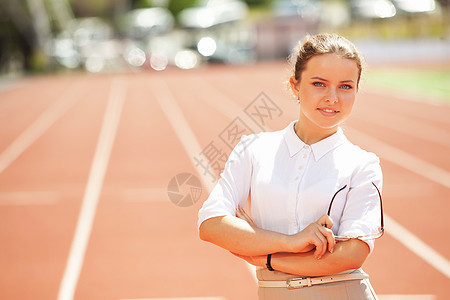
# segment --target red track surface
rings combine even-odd
[[[45,111],[68,97],[66,91],[76,84],[76,102],[0,173],[0,299],[55,299],[61,286],[107,103],[116,78],[120,78],[127,88],[125,100],[103,184],[79,279],[76,285],[75,299],[113,299],[222,296],[228,299],[257,299],[255,280],[244,263],[222,249],[199,240],[197,234],[197,212],[208,193],[205,186],[200,199],[194,206],[182,208],[172,203],[166,193],[169,180],[179,173],[186,172],[201,176],[191,162],[192,157],[201,153],[187,153],[166,115],[157,100],[155,92],[164,83],[182,111],[202,149],[212,141],[221,146],[223,151],[230,153],[218,136],[230,123],[234,113],[256,132],[257,125],[243,115],[244,109],[262,92],[279,105],[283,114],[272,118],[267,126],[274,130],[282,129],[297,116],[297,105],[284,88],[285,66],[278,62],[252,66],[238,67],[217,66],[191,71],[172,70],[122,75],[78,75],[50,76],[26,79],[16,87],[0,92],[0,154]],[[350,140],[370,151],[364,139],[350,134],[353,128],[449,172],[450,107],[419,103],[391,97],[387,91],[361,91],[353,116],[347,123]],[[450,189],[385,159],[380,155],[385,178],[384,193],[385,213],[450,261],[450,243],[448,239]],[[450,297],[449,278],[390,236],[388,225],[387,233],[376,245],[364,268],[371,276],[371,281],[378,294],[421,294],[436,295],[436,300]]]

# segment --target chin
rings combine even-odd
[[[341,123],[336,123],[338,124],[317,124],[319,128],[326,130],[328,130],[337,129],[338,127]]]
[[[319,127],[323,129],[333,129],[338,127],[345,121],[343,120],[332,120],[334,121],[329,122],[331,121],[318,122],[315,124]]]

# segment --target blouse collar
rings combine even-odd
[[[289,152],[291,158],[301,150],[301,149],[310,147],[314,156],[315,160],[317,161],[327,153],[342,144],[347,141],[342,129],[339,127],[336,133],[322,140],[311,145],[308,145],[301,140],[297,135],[294,130],[294,126],[297,121],[292,121],[289,125],[285,130],[284,134],[284,138],[286,142]]]

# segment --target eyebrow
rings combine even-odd
[[[329,80],[322,78],[318,76],[313,76],[315,77],[311,77],[311,79],[317,79],[322,81],[329,82]],[[352,80],[342,80],[344,81],[340,81],[340,83],[354,83],[354,81]]]

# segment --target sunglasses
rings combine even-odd
[[[378,232],[373,234],[354,237],[340,236],[335,236],[335,240],[338,241],[346,241],[352,239],[359,239],[364,241],[367,240],[372,240],[380,238],[384,233],[384,223],[383,212],[382,199],[381,194],[377,186],[372,182],[372,184],[375,188],[377,191],[379,197],[380,205],[381,221],[381,225],[378,229]],[[334,195],[331,200],[328,210],[327,215],[330,216],[330,214],[333,202],[338,193],[345,189],[347,186],[346,184],[345,186],[339,189]]]

